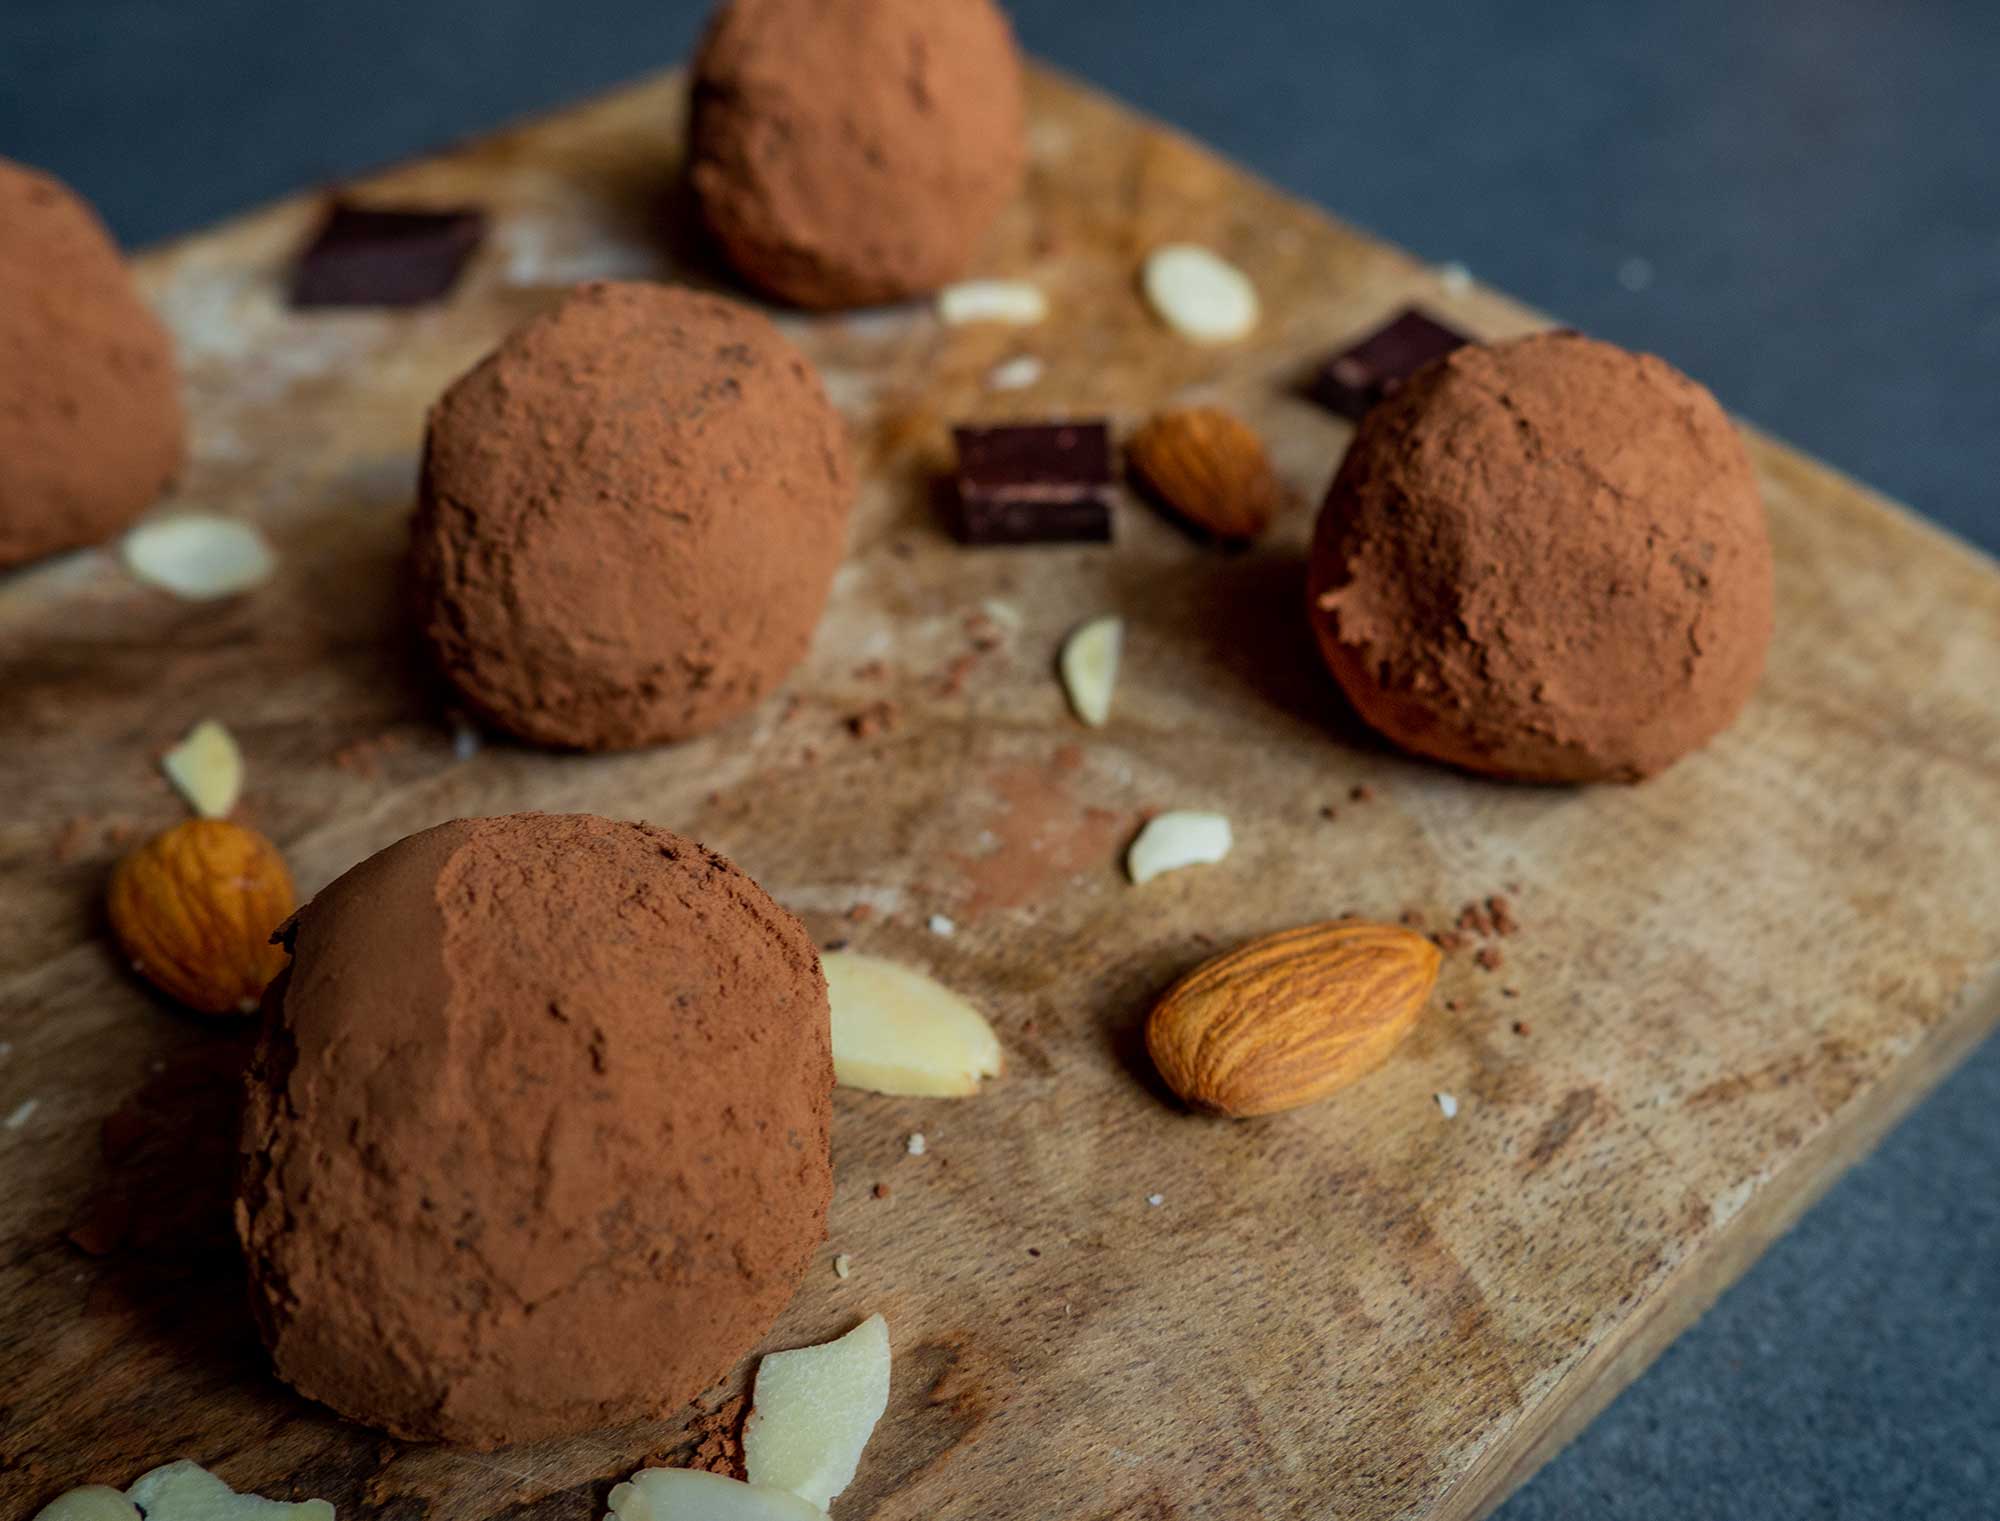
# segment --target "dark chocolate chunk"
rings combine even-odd
[[[336,202],[296,265],[290,298],[293,307],[411,306],[438,300],[450,291],[485,235],[486,217],[479,209],[405,209]]]
[[[1016,544],[1046,542],[1108,542],[1112,536],[1111,509],[1114,481],[1109,430],[1103,421],[957,427],[953,433],[958,455],[955,528],[959,538],[968,544]]]
[[[1325,362],[1314,376],[1310,390],[1315,399],[1332,411],[1356,421],[1373,406],[1390,395],[1423,366],[1472,341],[1468,337],[1411,307],[1371,334]]]

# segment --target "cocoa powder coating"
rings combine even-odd
[[[184,464],[186,429],[170,334],[141,299],[111,237],[89,206],[57,180],[0,158],[0,569],[105,540],[124,529],[160,496]]]
[[[1005,16],[990,0],[730,0],[712,19],[694,66],[690,131],[692,183],[706,223],[739,273],[769,294],[808,308],[841,308],[898,300],[932,291],[964,274],[988,226],[1018,189],[1025,161],[1021,60]]]
[[[1709,741],[1735,718],[1759,679],[1773,624],[1773,565],[1764,511],[1743,442],[1711,394],[1664,362],[1571,333],[1550,333],[1460,351],[1431,365],[1366,417],[1330,489],[1318,523],[1310,570],[1311,613],[1325,659],[1363,719],[1402,747],[1478,772],[1537,781],[1641,780]]]
[[[720,297],[650,284],[604,283],[581,286],[554,310],[525,324],[447,391],[431,412],[411,551],[420,625],[441,669],[472,707],[497,726],[541,744],[596,750],[672,741],[716,727],[766,695],[806,653],[842,552],[854,488],[842,424],[808,362],[758,313]]]
[[[391,845],[326,888],[286,926],[294,961],[266,996],[267,1027],[252,1071],[236,1222],[249,1262],[254,1311],[281,1378],[346,1416],[397,1435],[488,1448],[672,1411],[727,1371],[764,1333],[795,1290],[822,1238],[829,1199],[830,1037],[826,988],[804,927],[724,858],[664,829],[588,816],[525,815],[450,822]]]

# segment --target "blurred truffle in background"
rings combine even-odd
[[[895,301],[927,294],[964,274],[991,222],[1019,188],[1025,160],[1022,66],[1009,23],[991,0],[730,0],[712,19],[694,68],[691,126],[692,182],[707,225],[743,278],[770,295],[806,308],[833,309]]]
[[[176,476],[185,460],[186,428],[170,335],[140,296],[116,245],[91,207],[56,179],[0,158],[0,570],[104,540],[120,532],[154,503]]]

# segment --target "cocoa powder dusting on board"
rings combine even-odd
[[[743,1441],[743,1431],[751,1396],[742,1392],[725,1400],[712,1410],[695,1416],[675,1445],[649,1457],[648,1465],[690,1468],[719,1474],[739,1481],[747,1478]]]
[[[953,854],[949,860],[962,871],[969,893],[961,916],[969,919],[991,909],[1017,907],[1033,901],[1061,882],[1111,860],[1133,821],[1115,810],[1079,804],[1069,793],[1067,781],[1081,767],[1081,751],[1066,745],[1044,764],[1028,763],[997,772],[986,785],[1000,805],[987,827],[997,843],[983,854]]]

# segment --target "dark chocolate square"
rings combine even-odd
[[[955,531],[968,544],[1015,544],[1061,542],[1108,542],[1112,536],[1111,506],[1115,488],[1109,428],[1102,420],[956,427],[953,434],[957,450]]]
[[[294,308],[409,306],[433,302],[448,294],[482,241],[486,230],[486,213],[476,208],[420,209],[367,206],[336,202],[296,265],[289,301]]]
[[[1340,415],[1358,421],[1369,409],[1387,397],[1424,366],[1473,340],[1415,308],[1409,308],[1363,339],[1324,362],[1313,378],[1310,392],[1318,402]]]

